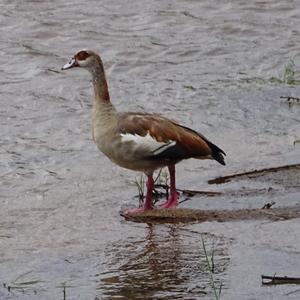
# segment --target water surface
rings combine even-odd
[[[122,206],[137,206],[136,188],[132,183],[137,174],[112,165],[96,148],[91,139],[90,112],[93,97],[89,74],[82,70],[61,72],[60,68],[74,53],[83,48],[91,48],[101,54],[107,73],[112,101],[119,110],[143,110],[162,113],[202,133],[227,152],[227,167],[208,161],[185,161],[177,167],[178,187],[193,189],[241,189],[248,182],[231,186],[210,187],[206,182],[211,178],[236,172],[299,162],[300,144],[293,142],[300,138],[299,105],[289,106],[280,96],[300,96],[300,87],[273,80],[282,79],[285,66],[293,61],[294,77],[299,80],[299,52],[300,4],[296,1],[172,1],[53,1],[3,1],[0,5],[0,71],[0,127],[0,283],[11,284],[35,280],[40,282],[26,285],[23,290],[0,288],[0,299],[63,299],[63,286],[66,286],[67,299],[203,299],[212,299],[213,293],[201,246],[201,235],[206,240],[208,249],[215,249],[216,284],[222,283],[222,299],[298,299],[297,287],[289,286],[267,288],[260,286],[261,273],[299,276],[299,225],[297,221],[265,222],[206,223],[195,225],[159,225],[135,224],[122,220],[118,212]],[[260,195],[251,197],[194,198],[184,205],[199,208],[223,208],[262,207],[266,197]],[[299,204],[299,187],[285,193],[285,185],[281,185],[282,191],[274,196],[280,205]],[[265,187],[264,183],[256,182],[254,188]]]

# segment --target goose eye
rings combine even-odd
[[[89,57],[90,56],[89,53],[83,50],[76,54],[76,59],[82,61],[82,60],[86,60],[88,56]]]

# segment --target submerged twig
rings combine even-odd
[[[190,197],[192,197],[196,195],[203,195],[211,197],[223,194],[221,192],[211,191],[192,190],[186,189],[177,189],[177,191],[182,192],[182,194],[186,195]]]
[[[49,68],[47,68],[47,71],[54,72],[55,73],[59,73],[57,74],[62,73],[60,71],[55,69]]]
[[[274,201],[270,202],[272,203],[267,203],[261,208],[264,209],[269,209],[274,205],[277,203]]]
[[[292,106],[294,104],[300,104],[300,98],[296,97],[288,96],[280,96],[281,99],[286,99],[288,104],[290,105],[288,106]]]
[[[300,277],[296,277],[280,276],[276,276],[276,274],[273,276],[271,276],[261,275],[262,280],[262,284],[265,285],[269,285],[286,284],[300,284]]]

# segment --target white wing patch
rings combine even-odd
[[[131,134],[125,133],[127,134],[121,134],[122,143],[123,142],[132,142],[134,143],[136,148],[146,149],[154,155],[157,155],[161,153],[170,147],[174,146],[177,142],[175,141],[170,140],[166,142],[159,142],[154,138],[148,132],[146,136],[142,136],[135,134]]]

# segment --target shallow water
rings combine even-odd
[[[297,286],[261,287],[261,273],[299,276],[299,222],[295,220],[276,222],[261,222],[207,223],[195,225],[158,225],[136,224],[124,221],[118,213],[122,206],[137,206],[136,188],[132,183],[137,174],[112,165],[96,148],[91,139],[90,112],[93,96],[88,74],[81,70],[61,72],[60,67],[79,49],[90,48],[100,52],[106,68],[112,101],[121,110],[145,110],[164,114],[203,133],[227,153],[227,167],[208,161],[185,161],[177,167],[178,187],[192,189],[266,188],[263,182],[243,183],[214,187],[206,183],[209,178],[241,171],[300,162],[300,144],[293,142],[300,138],[300,109],[298,105],[290,106],[280,96],[300,96],[300,86],[276,82],[273,78],[281,78],[286,65],[294,60],[295,79],[299,80],[299,51],[300,5],[295,1],[238,1],[232,2],[208,1],[118,1],[37,1],[1,1],[0,6],[0,67],[1,123],[0,140],[0,283],[13,286],[15,281],[40,281],[19,289],[0,288],[0,299],[63,299],[63,284],[68,299],[212,299],[213,293],[201,246],[201,235],[206,240],[209,250],[215,249],[216,279],[217,285],[222,281],[222,299],[298,299]],[[184,206],[211,208],[261,207],[270,197],[260,195],[249,197],[194,198]],[[283,183],[280,193],[271,196],[280,205],[299,204],[300,189],[286,190]]]

